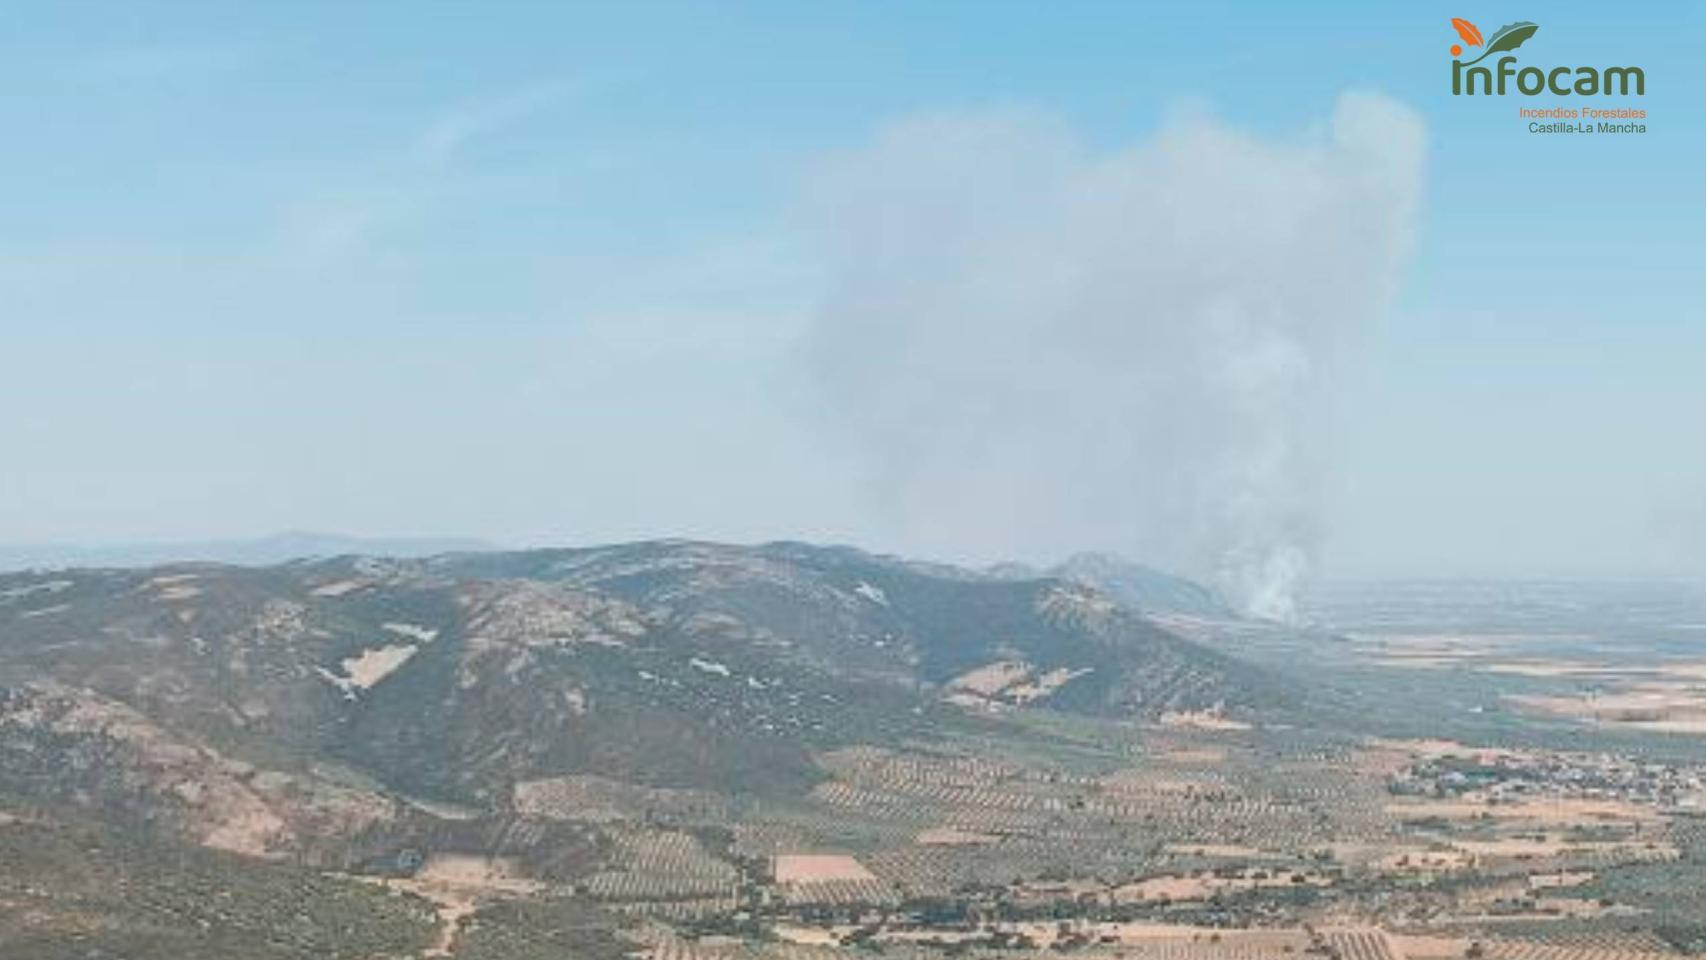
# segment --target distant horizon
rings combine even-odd
[[[100,542],[0,542],[0,574],[36,569],[76,569],[85,563],[125,569],[200,563],[237,566],[269,566],[303,560],[320,560],[346,556],[404,559],[420,559],[460,553],[503,553],[560,550],[590,550],[655,543],[689,543],[748,548],[795,542],[815,547],[852,549],[873,556],[980,571],[1014,564],[1043,573],[1079,557],[1103,555],[1165,575],[1213,586],[1208,582],[1139,555],[1090,548],[1051,558],[960,559],[883,548],[854,541],[786,536],[747,540],[663,534],[620,539],[559,540],[514,542],[450,534],[397,535],[344,533],[319,530],[282,530],[251,536]],[[1431,573],[1418,571],[1307,577],[1298,583],[1302,593],[1314,588],[1388,583],[1628,584],[1651,583],[1706,584],[1706,577],[1685,574],[1543,573]],[[292,541],[312,547],[315,540],[328,549],[290,553]],[[251,552],[256,559],[230,559]],[[29,557],[43,558],[43,562],[31,563]]]

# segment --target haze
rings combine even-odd
[[[1205,43],[1227,11],[1107,11],[1095,32],[1040,8],[954,16],[847,5],[765,8],[736,29],[712,7],[482,12],[426,6],[407,32],[374,9],[324,4],[270,10],[132,4],[49,8],[4,40],[0,400],[0,544],[210,540],[300,529],[395,537],[463,536],[516,545],[674,536],[832,540],[957,560],[1052,560],[1078,549],[1108,549],[1218,580],[1268,610],[1272,583],[1302,576],[1644,576],[1706,573],[1706,449],[1693,436],[1706,405],[1699,292],[1702,120],[1685,32],[1573,13],[1611,60],[1639,51],[1660,133],[1563,144],[1520,132],[1511,107],[1450,98],[1440,16],[1386,12],[1330,24],[1241,10],[1253,47]],[[1342,71],[1286,68],[1303,48],[1345,51]]]

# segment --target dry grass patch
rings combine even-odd
[[[813,854],[792,853],[775,855],[772,862],[772,873],[777,883],[808,883],[830,881],[845,881],[876,880],[876,876],[852,856],[841,854]]]

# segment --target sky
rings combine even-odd
[[[1311,577],[1706,575],[1706,376],[1701,293],[1706,12],[1682,3],[1453,9],[1430,4],[824,3],[128,3],[14,5],[0,53],[0,543],[101,543],[246,537],[302,528],[372,536],[473,536],[512,545],[591,543],[651,536],[831,540],[955,560],[1054,559],[1076,548],[1110,549],[1209,576],[1252,549],[1262,572],[1297,561]],[[1580,103],[1579,98],[1450,96],[1451,18],[1541,24],[1521,63],[1643,67],[1646,134],[1581,136],[1529,134],[1517,107]],[[1223,363],[1205,329],[1237,332]]]

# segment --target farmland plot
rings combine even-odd
[[[695,837],[687,833],[662,830],[632,829],[613,833],[611,838],[614,848],[613,867],[594,874],[584,882],[588,894],[604,901],[640,903],[707,900],[732,903],[737,898],[740,875],[736,866],[710,855]]]

